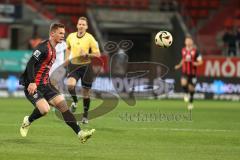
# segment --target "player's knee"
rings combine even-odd
[[[187,81],[184,79],[181,80],[181,85],[183,86],[187,86]]]
[[[50,110],[50,108],[51,107],[47,106],[42,108],[41,109],[40,111],[42,115],[46,115]]]
[[[39,110],[42,115],[43,115],[47,114],[50,110],[50,107],[48,103],[45,99],[42,99],[36,102],[36,106]]]
[[[181,85],[183,87],[187,87],[187,83],[186,82],[182,82]]]
[[[90,96],[88,95],[83,95],[83,98],[86,99],[90,98]]]
[[[55,106],[59,111],[63,113],[67,111],[68,109],[68,108],[67,104],[65,100],[62,101],[56,104],[56,106]]]
[[[195,90],[193,89],[189,89],[190,92],[195,92]]]
[[[73,85],[68,85],[68,90],[74,90],[75,88],[75,86]]]
[[[90,96],[90,90],[89,89],[85,89],[84,87],[82,94],[83,94],[83,98],[89,98]]]
[[[189,85],[188,88],[189,91],[194,92],[195,91],[194,86]]]
[[[90,97],[89,93],[85,93],[85,95],[83,92],[83,98],[89,98]]]
[[[67,85],[70,86],[75,86],[76,84],[76,80],[74,78],[70,77],[67,81]]]

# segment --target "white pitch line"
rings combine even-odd
[[[137,130],[156,130],[171,131],[179,131],[194,132],[240,132],[240,131],[236,130],[229,130],[213,129],[198,129],[182,128],[128,128],[128,129],[132,130],[130,129]]]
[[[125,127],[118,128],[113,127],[113,129],[131,130],[154,130],[171,131],[176,131],[193,132],[240,132],[240,130],[232,130],[216,129],[199,129],[183,128],[139,128],[141,127],[137,128],[133,128],[129,127],[123,128]],[[14,124],[0,123],[0,126],[20,126],[20,124]],[[43,125],[39,124],[37,126],[46,127],[49,125]]]

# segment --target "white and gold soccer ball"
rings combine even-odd
[[[170,32],[166,31],[161,31],[157,33],[155,37],[155,44],[158,46],[163,48],[167,48],[171,46],[173,41],[173,38]]]

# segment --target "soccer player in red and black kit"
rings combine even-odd
[[[194,42],[191,36],[187,36],[185,39],[185,46],[182,50],[182,59],[179,64],[175,66],[175,69],[178,69],[182,67],[182,74],[181,81],[181,85],[185,93],[184,97],[184,101],[187,102],[189,102],[188,107],[189,110],[193,109],[193,101],[195,90],[195,86],[197,81],[196,76],[197,67],[201,65],[202,65],[203,62],[201,54],[199,52],[194,45]],[[190,94],[190,98],[189,100],[189,96]]]
[[[25,116],[21,125],[20,132],[23,137],[26,137],[30,126],[34,121],[40,118],[48,113],[50,109],[49,104],[53,106],[61,112],[64,120],[74,131],[78,136],[83,144],[89,138],[90,138],[95,130],[94,129],[85,131],[81,130],[73,114],[69,110],[66,102],[63,96],[49,83],[49,71],[56,58],[56,54],[55,47],[56,45],[64,40],[65,28],[63,24],[58,23],[54,23],[50,26],[49,35],[49,39],[42,42],[33,50],[32,56],[28,62],[26,68],[24,72],[20,78],[20,84],[24,86],[24,91],[27,98],[35,107],[31,115],[29,116]]]

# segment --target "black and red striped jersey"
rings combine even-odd
[[[51,44],[49,40],[45,40],[36,47],[33,51],[32,56],[29,61],[32,59],[35,63],[34,62],[34,66],[30,66],[28,62],[28,64],[25,70],[20,79],[22,78],[23,83],[24,81],[23,85],[27,85],[30,83],[36,83],[37,86],[49,83],[49,73],[50,69],[56,58],[56,53],[55,49]],[[34,68],[33,78],[31,81],[30,75],[28,67],[32,67]]]
[[[183,59],[182,66],[182,73],[186,75],[195,76],[196,76],[197,68],[197,67],[193,65],[193,63],[198,61],[198,60],[202,59],[202,56],[201,55],[196,48],[191,48],[193,49],[188,50],[185,48],[183,48],[182,51],[182,61]]]

